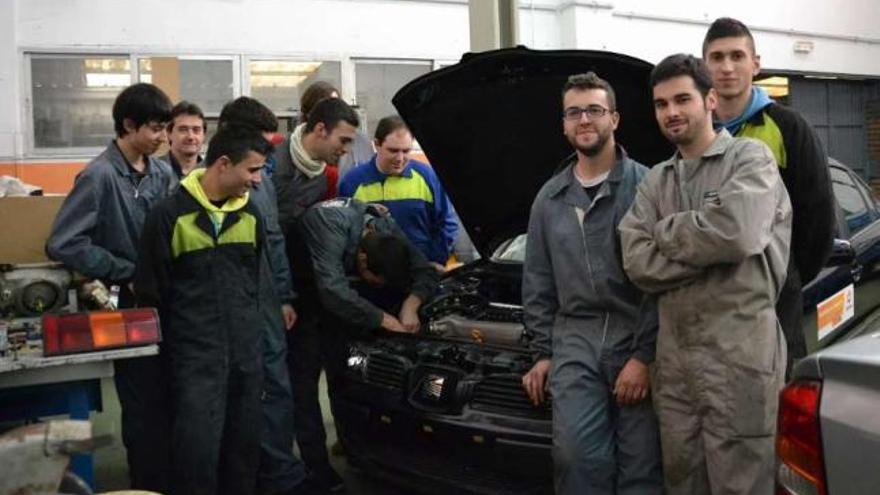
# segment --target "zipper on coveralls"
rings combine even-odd
[[[575,207],[575,211],[577,216],[580,229],[582,236],[582,243],[585,253],[585,261],[587,266],[589,279],[594,292],[598,292],[593,277],[593,273],[589,255],[589,250],[583,223],[587,212],[585,212],[581,207]]]
[[[610,194],[602,194],[607,192],[607,185],[603,184],[591,202],[589,208],[585,211],[579,207],[575,207],[576,214],[578,218],[580,230],[582,235],[582,242],[585,252],[585,259],[587,266],[591,285],[595,293],[598,293],[593,276],[592,267],[590,263],[589,251],[584,224],[584,219],[597,201],[602,198]],[[605,311],[603,319],[603,328],[601,344],[604,346],[607,336],[609,313]]]

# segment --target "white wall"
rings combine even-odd
[[[174,53],[312,54],[434,59],[465,51],[468,46],[468,19],[466,5],[442,2],[405,2],[390,0],[27,0],[15,0],[19,3],[18,44],[24,47],[105,47],[138,49],[144,47]]]
[[[0,158],[23,157],[25,100],[23,52],[30,51],[94,51],[110,53],[199,54],[290,56],[341,60],[343,71],[343,93],[353,94],[353,57],[454,61],[470,48],[467,0],[0,0]],[[698,53],[705,30],[714,18],[725,15],[738,18],[752,26],[765,68],[824,74],[880,75],[880,0],[722,0],[520,0],[520,43],[537,49],[570,48],[603,49],[617,51],[655,62],[670,53],[683,51]],[[792,48],[795,40],[813,41],[815,49],[808,55],[795,54]]]
[[[665,56],[675,52],[700,54],[702,41],[709,24],[718,17],[729,16],[744,21],[752,30],[764,67],[769,69],[811,73],[880,76],[880,0],[816,0],[807,2],[795,0],[746,0],[726,1],[684,0],[647,2],[640,0],[618,0],[610,3],[614,7],[604,11],[606,18],[598,37],[584,36],[586,29],[579,29],[578,48],[602,48],[622,52],[656,63]],[[812,41],[815,50],[808,54],[794,53],[794,41]],[[591,2],[573,2],[581,16],[596,11]]]
[[[20,145],[21,141],[20,122],[19,116],[22,103],[19,90],[19,76],[21,71],[15,43],[16,3],[11,1],[0,1],[0,157],[9,157],[21,155]]]

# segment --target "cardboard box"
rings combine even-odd
[[[49,261],[45,253],[45,243],[49,235],[55,217],[66,196],[4,197],[0,198],[0,264],[38,263]]]

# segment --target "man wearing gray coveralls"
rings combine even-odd
[[[614,133],[619,122],[614,91],[608,83],[591,73],[571,76],[563,88],[563,129],[575,152],[568,164],[542,187],[533,204],[530,217],[522,288],[525,326],[536,335],[531,345],[543,356],[523,378],[525,390],[535,405],[543,401],[547,374],[553,402],[553,453],[556,494],[662,494],[663,488],[657,420],[648,397],[650,388],[648,366],[653,361],[658,319],[654,302],[632,285],[623,271],[617,226],[631,204],[638,184],[648,169],[628,157],[623,149],[615,144]]]
[[[658,296],[659,318],[653,399],[659,418],[667,493],[677,495],[729,494],[762,495],[774,493],[775,443],[778,392],[783,384],[786,345],[774,308],[787,273],[792,214],[790,203],[771,150],[762,142],[748,138],[734,138],[724,129],[714,132],[711,115],[717,100],[706,64],[691,55],[678,54],[663,59],[651,73],[655,114],[664,136],[678,148],[671,158],[654,166],[641,183],[630,210],[620,224],[624,266],[635,285]]]

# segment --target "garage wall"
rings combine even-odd
[[[459,59],[470,47],[467,0],[161,0],[1,0],[0,5],[0,160],[27,161],[25,146],[28,85],[23,53],[27,51],[173,54],[294,56],[317,59],[334,59],[342,62],[342,94],[354,94],[354,61],[358,59],[417,59],[448,63]],[[675,51],[698,52],[707,25],[716,17],[729,14],[752,25],[765,66],[770,70],[822,74],[853,74],[880,77],[880,2],[873,0],[848,0],[844,9],[837,0],[810,1],[808,10],[798,0],[742,0],[735,2],[707,2],[700,0],[520,0],[520,43],[536,48],[580,48],[614,50],[655,62]],[[793,52],[794,41],[812,41],[814,50],[806,55]]]
[[[655,63],[673,52],[687,52],[699,54],[706,29],[715,18],[726,16],[738,18],[751,27],[766,68],[783,69],[826,74],[832,73],[880,76],[880,26],[876,23],[880,16],[880,3],[875,0],[849,0],[843,4],[833,1],[814,1],[807,3],[795,0],[739,0],[735,2],[708,2],[697,0],[656,1],[619,0],[606,2],[563,2],[572,6],[594,22],[579,24],[577,48],[603,48],[637,56]],[[793,46],[796,41],[810,41],[814,46],[810,53],[796,53]]]
[[[21,104],[19,78],[21,71],[16,48],[15,28],[17,3],[12,1],[0,1],[0,157],[20,155],[20,147],[21,127],[19,117],[19,110]]]

